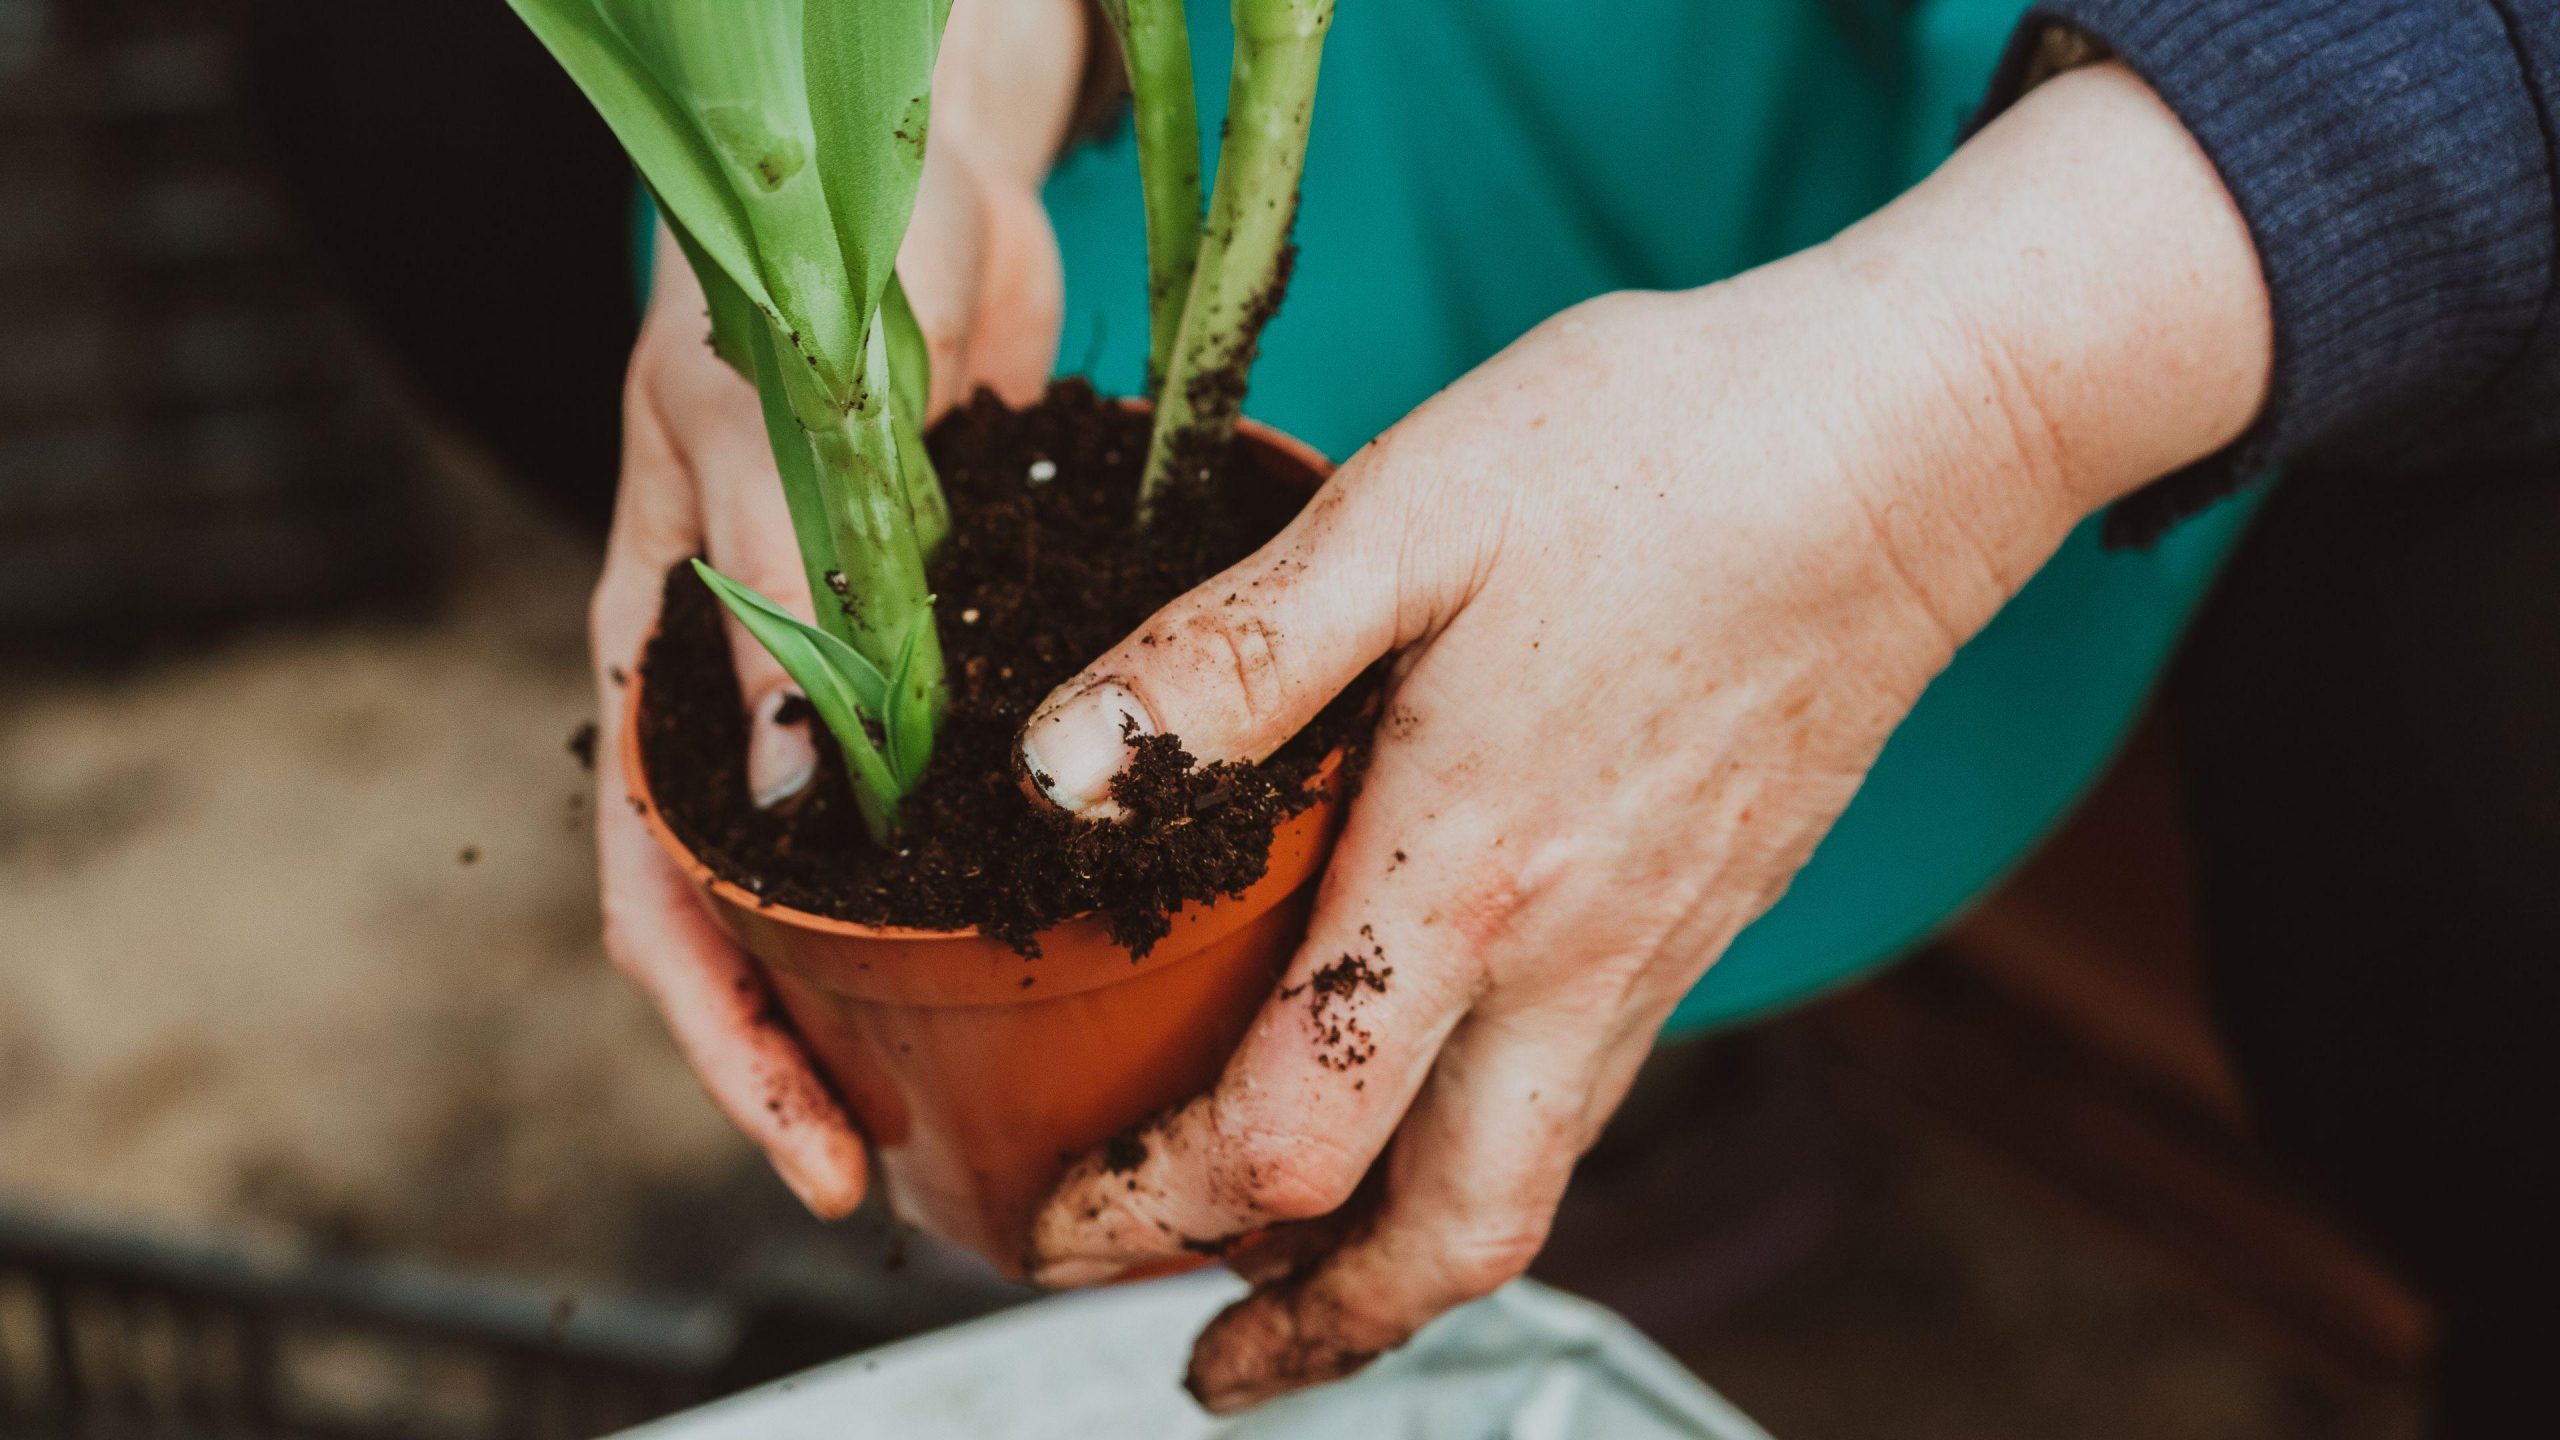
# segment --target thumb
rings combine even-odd
[[[1109,788],[1125,762],[1130,734],[1173,734],[1199,762],[1258,761],[1275,751],[1375,660],[1437,622],[1436,588],[1403,571],[1429,548],[1406,545],[1405,518],[1362,481],[1356,456],[1291,525],[1254,555],[1158,611],[1134,634],[1051,694],[1023,727],[1020,755],[1034,795],[1073,813],[1107,814]]]

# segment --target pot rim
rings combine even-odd
[[[635,662],[627,672],[617,749],[626,792],[658,846],[696,886],[722,902],[808,932],[861,940],[964,943],[985,938],[977,925],[944,929],[870,924],[823,915],[762,896],[716,873],[669,825],[649,783],[639,741],[639,716],[645,689],[643,666]],[[1313,490],[1330,478],[1334,465],[1310,444],[1249,417],[1238,422],[1239,433],[1272,450],[1315,479]],[[1325,755],[1306,785],[1324,803],[1324,793],[1335,788],[1348,751],[1339,745]],[[1093,919],[1095,911],[1062,917],[1043,933]],[[1122,397],[1116,402],[1125,408],[1150,408],[1144,399]],[[1218,903],[1214,900],[1184,906],[1174,914]],[[653,623],[641,657],[657,633]]]

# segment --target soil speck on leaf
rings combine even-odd
[[[595,722],[589,721],[581,724],[574,729],[568,738],[566,748],[582,770],[592,772],[594,768],[598,738],[598,727]]]

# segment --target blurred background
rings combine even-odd
[[[879,1215],[814,1224],[703,1099],[654,1021],[597,950],[585,775],[570,742],[591,716],[581,630],[612,473],[618,355],[632,329],[627,171],[574,95],[497,4],[410,6],[194,0],[0,0],[0,1434],[584,1435],[1024,1297]],[[2375,1259],[2258,1156],[2200,1016],[2160,746],[2145,738],[2064,836],[1932,951],[1880,980],[1749,1032],[1667,1048],[1579,1179],[1539,1275],[1620,1310],[1781,1438],[2411,1436],[2427,1315]],[[442,289],[459,272],[504,295],[522,330],[493,333]],[[436,199],[468,183],[506,226],[477,225]],[[389,58],[382,66],[288,63],[310,46]],[[473,104],[435,103],[467,74]]]

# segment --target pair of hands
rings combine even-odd
[[[1539,1248],[1573,1165],[1622,1098],[1664,1017],[1737,932],[1781,894],[1929,680],[2093,508],[2239,433],[2266,387],[2266,303],[2246,234],[2204,158],[2139,81],[2107,66],[2044,86],[1911,195],[1826,246],[1699,292],[1604,296],[1545,323],[1361,450],[1269,546],[1148,622],[1157,643],[1104,655],[1026,726],[1025,745],[1068,809],[1101,794],[1120,757],[1123,713],[1211,758],[1262,758],[1377,657],[1398,656],[1373,764],[1330,867],[1290,987],[1344,952],[1382,948],[1395,983],[1359,1000],[1377,1049],[1355,1076],[1325,1065],[1304,1004],[1268,1005],[1211,1091],[1158,1122],[1134,1175],[1075,1166],[1037,1224],[1038,1280],[1083,1285],[1175,1252],[1180,1239],[1277,1228],[1247,1267],[1257,1287],[1203,1334],[1190,1383],[1220,1410],[1347,1372],[1443,1311],[1519,1275]],[[593,617],[599,675],[633,664],[666,566],[693,552],[787,603],[807,603],[750,389],[711,358],[684,267],[667,262],[632,367],[624,492]],[[609,952],[655,999],[708,1089],[819,1214],[846,1212],[863,1190],[862,1147],[791,1040],[757,1024],[754,971],[612,793],[598,809]],[[903,271],[935,346],[937,405],[982,383],[1015,400],[1035,396],[1057,339],[1058,259],[1035,195],[1039,169],[939,127]],[[772,796],[807,777],[806,735],[760,723],[750,774]],[[788,682],[755,645],[733,635],[744,696],[763,718]],[[2114,220],[2131,204],[2157,217],[2147,231]]]

